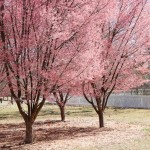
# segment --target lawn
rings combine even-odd
[[[0,149],[29,150],[86,150],[148,150],[150,147],[150,110],[138,109],[121,109],[107,108],[104,115],[105,117],[105,128],[99,129],[98,126],[98,119],[97,115],[91,107],[82,107],[66,106],[66,122],[60,122],[59,110],[57,106],[53,105],[45,105],[39,115],[34,125],[34,134],[35,136],[34,143],[29,145],[25,145],[21,144],[23,140],[25,130],[24,126],[23,121],[17,110],[16,105],[4,104],[0,104]]]

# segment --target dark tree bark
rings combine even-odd
[[[25,144],[28,144],[33,142],[33,127],[32,129],[33,124],[29,121],[27,121],[25,122],[26,128],[25,141],[24,139]]]
[[[91,86],[93,90],[93,95],[91,95],[88,93],[88,89],[87,92],[85,88],[85,84],[83,81],[82,88],[84,98],[88,101],[86,102],[89,102],[91,104],[98,116],[99,120],[99,128],[105,127],[104,126],[104,116],[103,114],[107,105],[108,99],[113,90],[115,86],[112,86],[114,87],[110,90],[111,91],[106,93],[106,90],[102,87],[99,89],[97,88],[95,83],[90,83]],[[96,93],[99,92],[98,94]]]
[[[67,102],[70,98],[70,94],[69,96],[70,92],[69,88],[67,92],[65,95],[62,91],[58,90],[53,92],[53,94],[56,100],[57,105],[59,106],[61,118],[61,121],[65,121],[65,106]]]
[[[65,106],[59,106],[61,115],[61,121],[65,121]]]
[[[98,115],[99,117],[99,128],[105,127],[104,126],[104,121],[103,112],[101,110]]]
[[[43,106],[45,102],[45,98],[43,97],[42,101],[37,105],[29,103],[27,105],[28,109],[29,110],[25,112],[22,107],[21,102],[20,100],[15,99],[15,96],[12,90],[12,94],[14,97],[14,99],[18,107],[19,111],[23,118],[25,122],[26,129],[25,132],[25,136],[24,143],[27,144],[28,144],[33,142],[33,125],[36,118],[38,114]]]

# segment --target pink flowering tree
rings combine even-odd
[[[73,79],[73,80],[69,82],[63,86],[53,91],[53,96],[55,101],[59,108],[60,109],[61,121],[65,121],[65,111],[66,103],[71,99],[73,95],[82,95],[81,85],[81,81],[79,79],[78,81],[75,79]]]
[[[57,90],[53,92],[53,94],[55,98],[56,103],[58,106],[60,110],[61,120],[61,121],[65,121],[65,107],[67,102],[71,97],[70,93],[71,91],[69,88],[66,90],[57,89]]]
[[[26,126],[25,143],[32,143],[33,137],[32,127],[37,116],[44,104],[46,99],[52,93],[72,81],[82,80],[86,77],[81,75],[87,66],[88,63],[91,56],[85,58],[84,54],[87,49],[85,47],[85,41],[83,40],[87,24],[90,22],[92,16],[104,8],[108,3],[104,1],[72,0],[67,1],[61,0],[55,0],[51,1],[45,0],[15,0],[11,1],[7,0],[0,0],[0,47],[1,45],[0,54],[0,59],[1,63],[4,67],[5,77],[5,81],[10,91],[11,95],[16,103],[20,113],[24,120]]]
[[[99,128],[104,127],[104,123],[103,114],[106,107],[107,103],[109,97],[112,92],[118,92],[125,91],[143,84],[145,81],[145,76],[148,71],[147,64],[149,57],[148,52],[149,36],[150,30],[149,25],[149,21],[147,18],[149,13],[148,9],[150,8],[147,0],[138,0],[134,1],[128,0],[122,0],[112,6],[111,3],[103,10],[103,14],[106,16],[102,18],[102,13],[98,15],[96,19],[93,21],[89,27],[88,33],[89,47],[94,50],[93,57],[92,66],[90,72],[97,72],[91,80],[85,80],[82,85],[83,94],[86,100],[91,104],[98,115],[99,119]]]

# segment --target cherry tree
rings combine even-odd
[[[146,80],[144,76],[149,72],[147,64],[149,57],[148,52],[148,48],[150,25],[149,21],[147,18],[149,14],[149,3],[145,0],[123,0],[119,1],[116,1],[116,5],[109,4],[96,18],[91,24],[89,27],[88,34],[89,46],[93,51],[93,58],[92,65],[91,69],[89,73],[93,72],[97,72],[97,75],[93,75],[93,78],[90,80],[85,80],[82,85],[83,94],[85,98],[93,107],[99,117],[99,128],[104,127],[104,123],[103,114],[106,107],[107,103],[109,97],[112,92],[118,92],[125,91],[143,84]],[[105,17],[101,15],[105,13]]]
[[[72,80],[63,86],[53,91],[53,95],[54,99],[60,110],[61,117],[61,121],[65,121],[65,110],[66,104],[73,96],[74,95],[82,95],[82,91],[81,86],[82,81],[74,79]]]
[[[85,48],[84,37],[86,26],[90,21],[92,16],[104,8],[108,3],[104,1],[96,1],[83,0],[85,1],[73,0],[66,1],[62,0],[55,0],[51,1],[47,0],[0,0],[0,41],[1,45],[0,54],[0,59],[4,67],[6,82],[12,96],[18,107],[19,111],[25,122],[26,128],[25,143],[32,143],[33,135],[32,126],[39,112],[43,106],[47,97],[59,88],[72,81],[77,80],[81,81],[85,76],[80,76],[85,69],[91,57],[84,59],[86,55],[83,55],[87,49]]]
[[[71,97],[70,93],[70,89],[67,89],[67,91],[63,91],[59,89],[56,90],[58,91],[54,91],[53,94],[55,98],[56,103],[59,107],[61,116],[61,121],[65,121],[65,107],[67,102]]]

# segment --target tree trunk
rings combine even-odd
[[[61,117],[61,121],[65,121],[65,107],[64,106],[60,106]]]
[[[26,131],[25,140],[24,142],[27,144],[34,142],[33,141],[33,133],[32,126],[33,124],[31,122],[27,121],[25,123],[26,127]]]
[[[11,95],[11,104],[13,104],[13,97]]]
[[[100,110],[98,115],[99,117],[99,128],[100,128],[104,127],[104,123],[103,112],[101,111]]]

